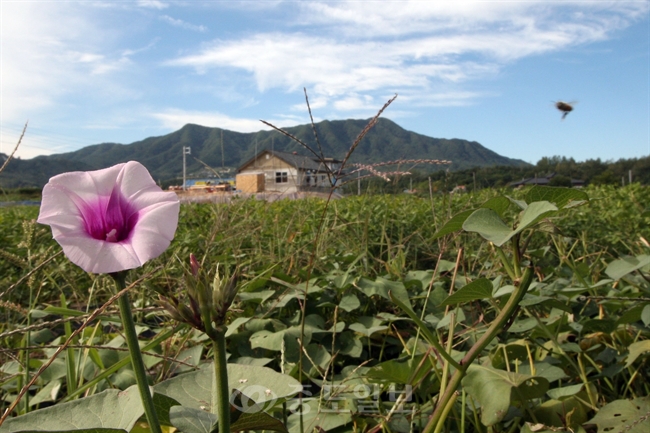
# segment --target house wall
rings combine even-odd
[[[283,193],[292,193],[310,187],[321,187],[329,188],[330,184],[325,172],[307,174],[303,169],[295,167],[279,158],[266,153],[261,155],[255,160],[240,169],[238,177],[248,173],[264,173],[264,191]],[[237,189],[244,190],[238,186]],[[281,172],[280,176],[276,175]],[[282,174],[286,172],[286,176]]]
[[[260,172],[264,174],[264,190],[282,193],[291,193],[296,192],[302,179],[297,169],[280,159],[267,154],[263,154],[245,167],[240,170],[240,175],[250,172]],[[276,173],[286,173],[286,176],[276,176]],[[282,180],[286,179],[286,182],[277,182],[278,178]]]
[[[241,173],[236,175],[236,189],[240,190],[245,193],[254,193],[263,192],[265,189],[265,178],[264,173],[258,172],[259,173],[252,172],[247,173]]]

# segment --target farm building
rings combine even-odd
[[[339,170],[341,162],[334,159],[327,158],[321,161],[315,157],[305,156],[292,153],[264,150],[245,163],[237,170],[236,181],[236,188],[245,193],[272,192],[285,193],[292,193],[300,191],[323,191],[331,188],[330,179],[327,174],[327,168],[335,172]]]

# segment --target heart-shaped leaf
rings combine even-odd
[[[228,390],[236,389],[248,396],[257,404],[265,408],[283,401],[299,392],[302,388],[299,382],[291,377],[277,372],[267,367],[233,364],[228,364]],[[162,382],[154,386],[155,392],[168,396],[179,402],[183,406],[201,410],[212,407],[211,394],[213,371],[213,364],[209,364],[203,369],[193,372],[184,374]]]
[[[478,233],[482,237],[498,246],[502,245],[516,233],[507,225],[503,221],[497,213],[490,209],[478,209],[471,214],[465,221],[462,226],[465,231]]]
[[[596,415],[588,422],[597,424],[599,432],[618,433],[646,433],[648,430],[648,419],[646,418],[650,412],[650,397],[645,397],[632,400],[616,400],[602,407]]]
[[[462,384],[469,394],[481,404],[481,422],[488,427],[502,420],[505,416],[513,400],[525,400],[542,397],[548,389],[550,383],[544,378],[508,372],[485,366],[473,365],[468,368],[466,376],[462,379]]]
[[[99,427],[113,431],[130,431],[140,417],[144,414],[137,386],[133,386],[124,391],[109,390],[84,398],[38,410],[6,421],[0,427],[0,433],[6,433],[20,431],[41,430],[45,425],[49,431],[68,431],[72,430],[97,431]]]
[[[216,424],[218,419],[217,416],[209,412],[203,410],[187,407],[179,406],[175,406],[170,409],[169,417],[173,426],[183,433],[211,433],[214,425]]]
[[[617,280],[630,273],[638,269],[640,269],[650,264],[650,255],[640,255],[635,257],[631,256],[626,256],[612,262],[608,265],[605,271],[610,278]]]
[[[485,278],[480,278],[466,285],[445,299],[441,304],[441,306],[454,305],[466,302],[468,302],[480,299],[487,299],[491,297],[493,286],[491,281]]]
[[[530,203],[542,201],[547,201],[553,203],[559,208],[572,207],[589,201],[588,195],[584,192],[576,189],[556,187],[538,186],[533,186],[527,193],[525,197],[526,202]]]

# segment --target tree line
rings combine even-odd
[[[600,159],[594,159],[578,162],[571,158],[559,156],[541,158],[536,164],[523,167],[502,166],[480,167],[456,171],[441,169],[431,172],[427,172],[421,169],[409,170],[410,175],[394,176],[389,183],[377,177],[361,180],[360,184],[354,181],[348,182],[344,188],[344,192],[351,194],[357,193],[359,190],[364,193],[396,193],[412,190],[416,192],[428,191],[430,182],[433,192],[448,192],[459,186],[464,186],[467,191],[489,188],[501,188],[526,179],[546,177],[552,174],[550,186],[571,186],[571,180],[581,180],[586,185],[625,185],[631,182],[650,186],[650,157],[623,159],[615,161],[604,161]]]

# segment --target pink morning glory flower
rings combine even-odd
[[[177,227],[180,204],[175,192],[164,192],[158,187],[145,167],[137,162],[132,161],[97,171],[65,173],[52,177],[43,189],[42,200],[38,222],[51,226],[54,239],[59,243],[68,259],[89,273],[113,273],[142,266],[147,261],[157,257],[167,249],[174,236]]]

